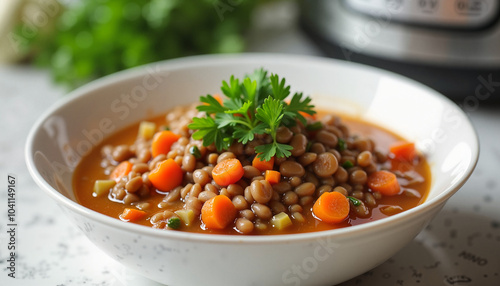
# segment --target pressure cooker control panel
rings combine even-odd
[[[478,29],[486,26],[491,23],[497,18],[500,5],[499,1],[495,0],[344,0],[345,4],[353,10],[368,15],[379,18],[383,18],[387,21],[402,22],[409,24],[451,28]]]

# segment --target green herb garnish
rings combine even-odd
[[[201,157],[201,153],[199,149],[195,144],[194,146],[190,147],[189,152],[191,154],[197,159],[200,159]]]
[[[279,126],[283,125],[289,127],[295,125],[297,120],[301,121],[305,126],[306,120],[300,112],[312,115],[316,113],[309,97],[303,97],[303,93],[294,93],[290,101],[286,103],[285,99],[290,95],[290,86],[287,86],[284,78],[280,79],[278,75],[273,74],[269,76],[267,71],[260,69],[247,76],[241,81],[233,76],[230,77],[229,82],[222,81],[221,91],[227,98],[222,104],[211,95],[201,96],[200,100],[203,104],[196,108],[200,111],[206,112],[207,116],[202,118],[194,118],[192,123],[187,127],[197,130],[191,137],[198,140],[203,139],[203,146],[214,144],[218,151],[226,149],[235,141],[245,144],[253,140],[256,134],[268,134],[272,139],[272,143],[256,146],[255,150],[259,158],[268,161],[275,155],[279,158],[291,156],[292,147],[287,144],[281,144],[276,141],[276,132]]]
[[[343,168],[348,169],[354,167],[354,165],[351,161],[347,160],[348,161],[345,161],[342,165]]]
[[[306,125],[306,130],[309,131],[316,131],[321,129],[322,127],[323,129],[323,124],[319,121],[317,121],[311,124]]]
[[[348,199],[352,202],[354,206],[358,206],[362,204],[360,200],[351,196],[347,196]]]
[[[253,11],[267,1],[223,1],[207,0],[197,1],[133,0],[121,1],[99,0],[80,1],[43,1],[37,3],[46,22],[35,22],[35,26],[30,22],[19,19],[19,27],[12,33],[8,33],[9,42],[18,53],[34,54],[33,61],[50,69],[56,81],[71,87],[76,87],[89,80],[132,67],[162,60],[198,54],[230,53],[243,52],[247,43],[245,35],[251,26]],[[150,79],[142,84],[155,87],[165,81],[156,64],[147,68]],[[20,10],[25,1],[18,1]],[[14,33],[15,40],[10,39]]]
[[[179,229],[181,226],[181,222],[180,218],[176,217],[171,217],[173,218],[168,219],[167,224],[168,227],[172,229]]]
[[[346,147],[346,143],[342,138],[338,138],[338,147],[339,151],[343,151],[346,150],[347,146]]]
[[[311,150],[312,144],[313,146],[314,141],[310,140],[308,140],[306,147],[306,152],[309,152]]]

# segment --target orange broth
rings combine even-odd
[[[104,180],[109,178],[104,173],[104,169],[100,167],[101,155],[100,150],[105,145],[117,146],[123,144],[132,144],[136,138],[139,122],[122,130],[106,139],[81,160],[74,173],[73,185],[78,202],[82,205],[99,213],[118,219],[124,209],[131,206],[109,200],[107,196],[93,197],[93,187],[95,180]],[[412,193],[418,192],[418,197],[414,196],[399,195],[390,197],[386,196],[377,201],[379,205],[372,209],[369,217],[363,218],[350,216],[343,222],[335,225],[322,222],[314,218],[311,210],[312,206],[305,208],[303,212],[306,222],[301,224],[295,223],[286,229],[278,231],[271,227],[264,231],[259,231],[258,234],[285,234],[310,232],[327,230],[361,224],[387,217],[379,208],[386,206],[399,206],[404,210],[410,209],[422,203],[426,197],[431,184],[430,168],[424,157],[420,155],[420,160],[413,168],[418,174],[424,178],[423,182],[411,184]],[[387,151],[392,143],[403,140],[401,137],[383,128],[345,116],[341,116],[343,123],[348,126],[352,134],[359,134],[372,139],[375,143],[378,150]],[[149,215],[135,223],[151,227],[150,218],[157,212],[165,210],[156,207],[166,195],[153,192],[145,201],[150,203],[153,207],[147,211]],[[189,227],[183,226],[182,231],[205,233],[230,234],[239,234],[235,229],[215,230],[203,229],[199,218]],[[160,125],[164,122],[164,115],[148,120]],[[320,112],[318,118],[327,113]]]

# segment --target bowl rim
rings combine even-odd
[[[477,132],[464,112],[452,101],[436,91],[416,81],[395,73],[366,65],[334,59],[315,56],[266,53],[243,53],[240,54],[199,55],[160,61],[121,71],[103,77],[86,84],[69,93],[42,113],[31,128],[26,141],[25,150],[25,160],[29,173],[37,184],[41,188],[61,206],[66,207],[75,212],[90,219],[109,226],[138,235],[203,242],[220,243],[284,243],[330,237],[342,238],[370,231],[374,229],[384,229],[389,228],[396,224],[405,222],[413,217],[439,207],[445,203],[449,197],[459,190],[471,175],[477,163],[479,155],[479,141]],[[465,120],[464,124],[472,131],[472,159],[461,177],[434,198],[427,200],[413,208],[392,216],[367,223],[343,228],[313,232],[293,234],[261,235],[250,236],[246,235],[225,235],[196,233],[177,231],[163,231],[140,225],[124,222],[89,209],[68,198],[55,189],[45,180],[37,169],[34,162],[34,138],[44,122],[54,113],[70,104],[74,100],[83,98],[91,93],[112,84],[118,83],[144,74],[147,68],[152,68],[156,65],[163,71],[173,70],[203,66],[226,65],[230,63],[261,62],[269,62],[270,60],[273,64],[299,61],[309,65],[336,65],[341,67],[367,71],[392,78],[412,85],[424,91],[450,108],[456,109]]]

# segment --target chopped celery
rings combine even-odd
[[[195,216],[193,210],[189,210],[191,209],[187,210],[179,210],[174,212],[182,221],[186,226],[190,226],[191,224],[194,220]]]
[[[273,226],[277,228],[279,230],[281,230],[291,225],[292,223],[291,219],[290,218],[286,213],[282,212],[280,214],[274,215],[271,221]]]
[[[115,186],[116,182],[113,180],[96,180],[94,184],[94,186],[93,193],[95,197],[99,197],[108,193],[109,193],[109,190]]]
[[[139,129],[139,136],[147,140],[151,139],[155,133],[156,129],[156,124],[152,122],[144,121],[143,120],[140,124]]]

